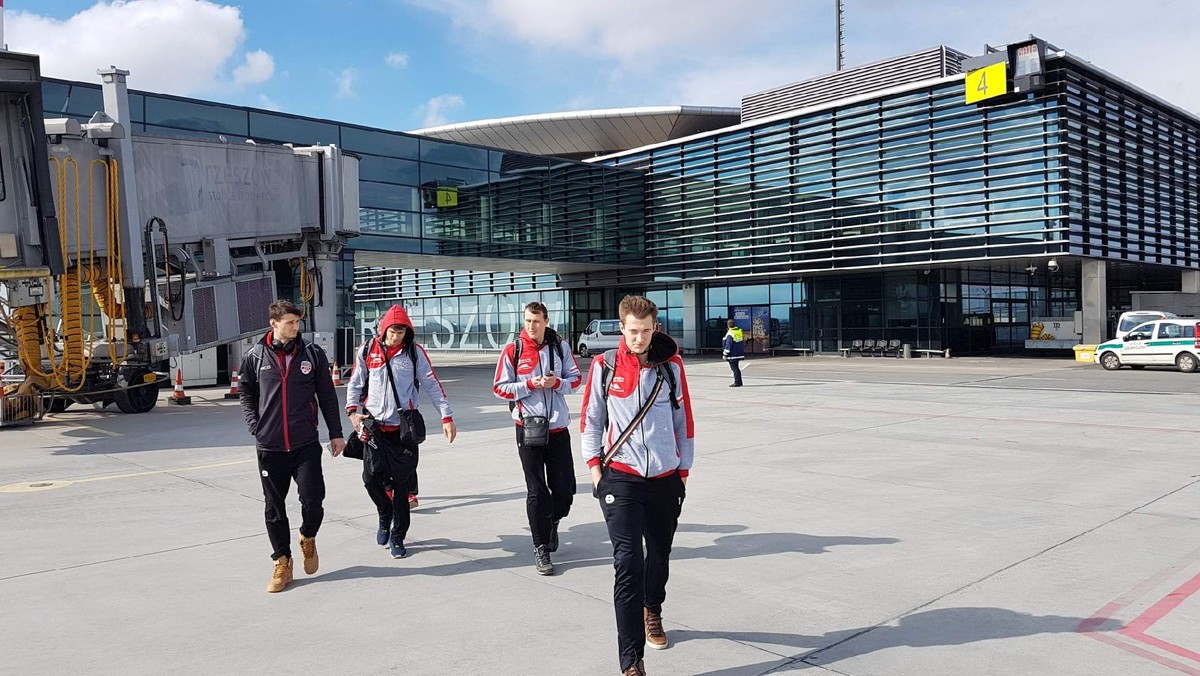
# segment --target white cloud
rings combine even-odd
[[[559,0],[487,0],[482,7],[473,0],[411,0],[415,4],[428,10],[449,15],[456,27],[482,34],[526,43],[540,49],[569,51],[588,56],[615,59],[627,68],[646,68],[673,54],[731,48],[766,37],[782,37],[784,27],[790,24],[795,37],[796,17],[813,14],[792,0],[756,0],[753,5],[725,0],[607,0],[603,2],[563,2]]]
[[[234,69],[233,74],[234,82],[239,85],[258,84],[269,80],[274,73],[274,60],[272,56],[263,50],[257,50],[253,52],[248,52],[245,57],[245,62]]]
[[[402,68],[408,65],[409,57],[406,53],[396,52],[391,52],[385,57],[385,61],[388,66],[394,68]]]
[[[655,0],[607,0],[603,2],[563,2],[559,0],[409,0],[410,4],[449,17],[469,55],[497,80],[511,76],[511,66],[492,65],[483,57],[500,49],[510,50],[506,63],[523,60],[531,64],[530,77],[560,82],[564,100],[596,100],[596,105],[660,103],[735,104],[742,94],[830,72],[835,66],[834,3],[788,0]],[[917,3],[898,0],[861,0],[845,5],[845,53],[850,67],[942,44],[977,55],[986,42],[997,46],[1022,39],[1031,32],[1179,106],[1200,113],[1200,81],[1185,75],[1200,66],[1200,57],[1194,48],[1200,17],[1200,3],[1193,0],[1055,0],[1010,0],[1001,12],[990,11],[981,1],[933,0]],[[595,74],[610,66],[628,76],[622,80]],[[660,100],[671,95],[685,96],[683,100]]]
[[[245,40],[245,29],[239,8],[203,0],[102,0],[62,21],[31,12],[11,11],[7,14],[5,38],[13,50],[41,54],[42,72],[48,76],[98,83],[96,69],[112,65],[130,70],[130,86],[137,89],[187,95],[209,94],[265,82],[275,72],[272,56],[260,50],[244,54],[238,53]]]
[[[358,80],[358,74],[356,70],[352,68],[345,68],[335,78],[337,88],[336,95],[339,98],[348,98],[356,95],[355,86]]]
[[[447,95],[436,96],[417,108],[417,115],[423,116],[423,128],[442,126],[449,122],[446,112],[451,109],[460,108],[466,104],[463,97],[459,95]]]
[[[258,107],[269,110],[276,111],[282,110],[279,104],[265,94],[260,94],[258,98]]]

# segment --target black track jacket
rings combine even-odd
[[[284,354],[272,348],[272,335],[269,331],[266,336],[243,356],[239,371],[239,389],[240,401],[249,431],[255,437],[259,451],[287,452],[314,442],[319,443],[317,410],[319,405],[332,439],[342,437],[341,412],[327,357],[321,348],[297,338],[288,364]]]

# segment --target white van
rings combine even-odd
[[[1141,369],[1149,365],[1175,365],[1181,372],[1194,373],[1200,365],[1200,323],[1193,319],[1160,319],[1139,324],[1122,336],[1106,342],[1096,348],[1094,360],[1108,370],[1117,370],[1126,364],[1134,369]]]
[[[620,321],[616,319],[609,320],[593,320],[584,330],[577,342],[577,351],[579,355],[585,357],[611,349],[619,347],[621,336]]]
[[[1116,338],[1120,338],[1127,334],[1130,330],[1144,323],[1160,319],[1177,319],[1177,315],[1169,312],[1149,310],[1138,310],[1125,312],[1121,314],[1118,320],[1116,330]]]

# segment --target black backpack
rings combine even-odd
[[[601,385],[603,398],[607,402],[609,395],[609,386],[615,373],[615,363],[617,355],[617,349],[610,349],[603,353],[604,361],[602,365],[602,372]],[[668,385],[671,404],[674,410],[679,410],[680,406],[675,391],[676,382],[674,374],[668,363],[660,363],[655,368],[665,379]]]

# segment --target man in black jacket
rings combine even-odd
[[[304,571],[311,576],[319,569],[315,538],[323,518],[322,502],[325,495],[317,417],[318,404],[329,431],[332,455],[337,456],[344,450],[339,405],[327,357],[321,347],[306,343],[298,336],[302,311],[290,301],[276,300],[269,308],[270,332],[244,355],[240,368],[240,401],[249,430],[256,440],[258,464],[265,500],[266,529],[273,548],[274,571],[267,592],[281,592],[293,579],[289,530],[285,501],[292,479],[296,482],[303,513],[299,542],[303,555]]]

